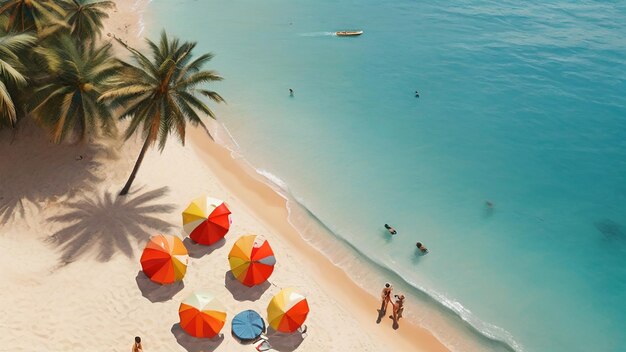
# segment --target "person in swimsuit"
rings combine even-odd
[[[393,320],[397,322],[402,316],[404,302],[405,296],[403,295],[395,295],[396,300],[394,304],[393,305]]]
[[[382,303],[381,307],[381,311],[386,312],[387,307],[391,299],[392,288],[391,284],[387,283],[386,282],[385,286],[382,291],[381,295]]]
[[[291,97],[295,96],[294,95],[294,93],[293,89],[290,88],[289,91]]]
[[[394,228],[387,224],[384,224],[384,227],[388,230],[391,235],[393,235],[397,234],[397,232]]]
[[[420,242],[418,242],[417,241],[416,246],[423,254],[428,253],[428,249]]]
[[[132,348],[132,352],[143,352],[143,350],[141,342],[141,338],[138,336],[136,336],[135,339],[135,341]]]
[[[421,97],[420,96],[418,91],[415,91],[415,97],[417,98]]]

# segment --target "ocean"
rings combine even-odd
[[[386,279],[408,294],[409,317],[430,329],[455,351],[626,351],[626,47],[626,3],[621,1],[519,1],[316,0],[248,0],[228,1],[154,0],[149,7],[149,36],[155,39],[162,28],[184,39],[198,42],[197,54],[209,51],[216,55],[210,66],[226,79],[211,87],[222,94],[228,104],[214,108],[229,138],[220,138],[291,199],[292,223],[367,289],[376,295]],[[361,37],[347,38],[333,36],[333,31],[363,29]],[[414,245],[422,241],[431,252],[420,257]],[[391,238],[382,226],[389,222],[399,233]]]

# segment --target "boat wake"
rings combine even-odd
[[[316,37],[331,36],[335,36],[335,32],[310,32],[308,33],[303,33],[299,34],[300,36],[307,37]]]

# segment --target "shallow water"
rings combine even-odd
[[[216,109],[246,158],[257,167],[283,181],[291,194],[332,231],[363,253],[450,306],[480,330],[504,340],[515,348],[530,351],[626,351],[626,147],[626,5],[622,2],[575,1],[530,2],[453,0],[448,2],[326,0],[212,1],[153,1],[153,25],[162,25],[171,33],[200,43],[198,52],[211,51],[217,54],[211,66],[227,79],[213,88],[221,92],[230,105]],[[366,34],[355,38],[335,37],[334,30],[363,29]],[[432,251],[427,256],[416,256],[414,244],[419,239]],[[383,223],[391,223],[400,233],[392,239],[384,232]],[[484,204],[487,199],[495,203],[492,210]]]

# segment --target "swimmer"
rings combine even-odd
[[[392,227],[387,224],[385,224],[384,227],[388,230],[391,235],[393,235],[397,234],[397,231]]]
[[[420,242],[418,242],[417,241],[416,246],[421,252],[425,254],[426,253],[428,253],[428,249]]]
[[[415,93],[415,97],[418,98],[420,97],[419,93],[416,89]]]
[[[289,91],[290,96],[293,97],[294,96],[294,92],[293,89],[290,88]]]
[[[493,208],[494,206],[493,202],[492,202],[488,200],[485,203],[485,205],[489,208]]]

